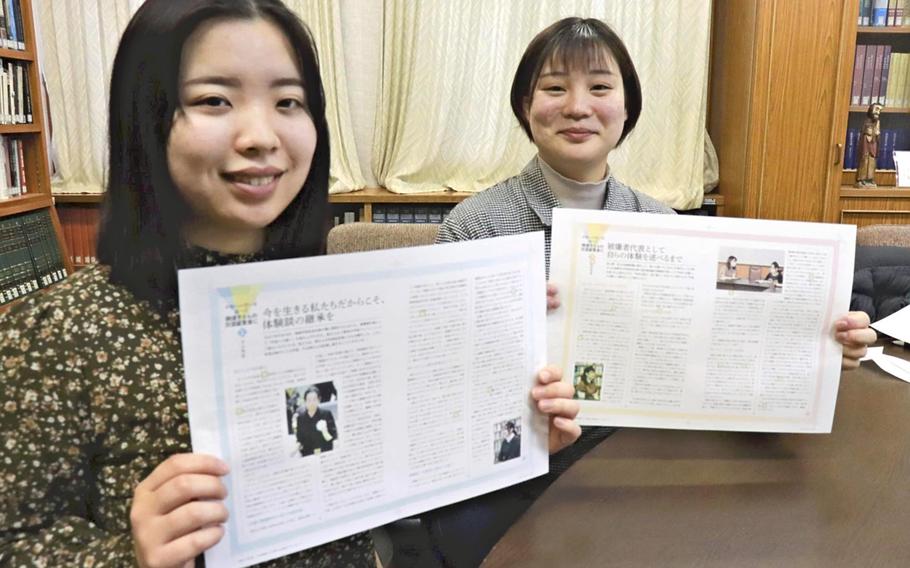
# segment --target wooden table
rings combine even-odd
[[[483,566],[694,567],[910,566],[910,385],[886,374],[869,361],[860,369],[842,375],[832,435],[771,434],[625,429],[607,439],[576,464],[545,492],[493,549]],[[910,352],[889,345],[885,352],[910,359]]]

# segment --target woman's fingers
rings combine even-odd
[[[560,368],[552,365],[548,365],[538,370],[537,379],[538,384],[543,385],[558,382],[562,380],[562,372]]]
[[[209,526],[217,526],[227,521],[228,517],[228,510],[222,501],[192,501],[181,506],[170,513],[158,519],[161,524],[161,535],[164,542],[174,542],[192,533]]]
[[[574,419],[577,415],[579,411],[579,406],[578,401],[566,398],[549,398],[538,401],[538,407],[540,411],[552,416],[570,419]]]
[[[228,473],[228,467],[226,463],[215,457],[207,454],[186,453],[182,454],[175,454],[169,457],[155,468],[139,485],[145,491],[155,491],[162,485],[176,476],[184,474],[195,474],[224,475]]]
[[[549,311],[558,308],[561,304],[558,293],[558,289],[555,285],[548,283],[547,286],[547,310]]]
[[[219,525],[205,527],[177,539],[162,547],[157,557],[161,561],[147,564],[148,568],[182,566],[187,563],[192,568],[195,558],[219,542],[224,534],[224,527]]]
[[[196,499],[224,499],[227,495],[227,491],[221,479],[217,476],[204,474],[183,474],[169,480],[156,491],[157,496],[156,503],[160,515],[168,514],[189,501]]]

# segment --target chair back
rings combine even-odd
[[[394,248],[401,248],[434,244],[438,229],[438,224],[365,223],[357,222],[341,224],[332,228],[328,233],[327,242],[327,254],[335,254]]]
[[[856,244],[862,246],[887,246],[910,247],[910,225],[899,225],[877,224],[857,228]]]

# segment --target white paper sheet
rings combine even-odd
[[[555,209],[553,220],[550,282],[558,286],[562,306],[549,316],[550,357],[563,368],[564,380],[574,385],[582,407],[579,422],[592,425],[755,431],[830,432],[841,368],[841,348],[834,338],[833,321],[848,311],[853,269],[855,226]],[[773,276],[772,262],[781,265],[782,283]],[[726,262],[733,255],[738,265],[728,273]]]
[[[534,410],[529,394],[537,370],[546,360],[543,239],[539,233],[465,243],[179,271],[179,284],[186,381],[193,451],[221,456],[232,468],[226,479],[230,517],[223,540],[205,555],[208,566],[246,566],[330,541],[401,518],[527,480],[548,472],[547,419]],[[323,425],[298,422],[307,386],[320,388]],[[332,446],[302,457],[295,427],[306,443],[328,431]],[[503,450],[508,421],[516,425],[519,435]]]
[[[888,373],[903,381],[910,382],[910,362],[904,360],[893,356],[884,354],[884,346],[868,347],[867,354],[859,361],[873,361],[883,370]]]
[[[873,328],[882,333],[899,340],[906,342],[910,342],[910,306],[907,306],[902,309],[894,313],[889,316],[871,324]]]

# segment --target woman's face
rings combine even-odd
[[[309,414],[314,415],[319,405],[319,398],[316,393],[311,391],[312,392],[307,393],[305,399],[305,406]]]
[[[627,117],[623,83],[619,68],[611,54],[605,52],[591,68],[584,68],[579,64],[567,69],[556,66],[551,62],[544,65],[526,108],[528,122],[539,153],[546,163],[565,176],[578,181],[596,181],[602,179],[606,172],[608,154],[615,148],[620,137]]]
[[[188,39],[183,50],[179,81],[180,107],[175,115],[167,146],[169,171],[179,191],[192,208],[192,217],[183,229],[186,238],[193,244],[228,253],[256,252],[263,245],[266,227],[280,215],[301,189],[309,172],[316,144],[316,130],[306,108],[306,96],[292,49],[281,30],[267,20],[217,20],[203,24]]]
[[[596,373],[594,370],[590,369],[585,373],[585,375],[587,382],[592,382],[594,381],[596,377]]]

